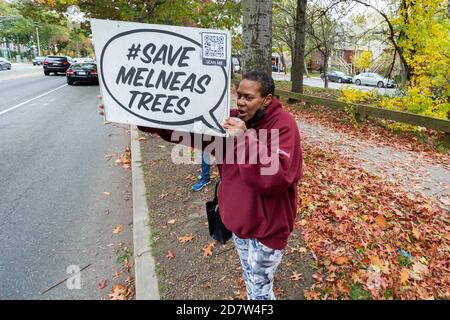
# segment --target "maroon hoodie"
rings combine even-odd
[[[220,213],[224,224],[231,231],[241,238],[254,238],[270,248],[280,250],[286,246],[289,235],[292,231],[296,215],[297,199],[297,184],[302,176],[302,157],[299,131],[295,121],[291,114],[283,110],[278,100],[273,99],[271,104],[266,108],[264,116],[257,122],[252,123],[252,118],[247,124],[248,130],[238,139],[234,137],[234,158],[225,152],[223,163],[218,159],[218,167],[221,178],[218,193]],[[167,130],[139,127],[140,130],[158,134],[164,139],[171,142],[171,131]],[[255,154],[254,150],[266,150],[265,156],[257,156],[251,162],[250,157]],[[276,135],[270,130],[277,130],[279,144],[273,144]],[[238,116],[237,110],[231,110],[230,116]],[[260,135],[266,128],[267,139]],[[246,161],[236,162],[238,157],[241,161],[245,157]],[[273,160],[270,164],[269,159]]]

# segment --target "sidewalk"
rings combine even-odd
[[[305,176],[299,189],[299,216],[275,279],[275,291],[278,299],[346,299],[415,298],[446,297],[449,275],[444,263],[448,258],[445,253],[448,246],[448,221],[450,174],[449,162],[437,161],[425,153],[403,150],[330,127],[320,121],[298,119],[305,159]],[[141,133],[141,146],[152,237],[150,241],[159,285],[160,299],[245,299],[245,292],[238,258],[231,242],[223,246],[215,245],[208,235],[204,203],[212,198],[213,184],[197,193],[189,191],[200,171],[200,165],[174,165],[170,159],[172,145],[155,136]],[[398,252],[405,253],[408,258],[404,261]],[[214,170],[212,176],[214,181],[218,172]],[[147,265],[148,273],[152,272],[151,265]]]

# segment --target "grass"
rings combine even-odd
[[[125,260],[129,259],[130,253],[128,249],[125,249],[123,255],[118,257],[116,262],[122,264]]]

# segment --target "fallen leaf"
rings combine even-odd
[[[98,285],[99,289],[104,289],[106,286],[106,280],[102,280]]]
[[[414,237],[418,240],[421,240],[422,238],[421,232],[416,228],[413,227],[413,228],[412,232]]]
[[[380,268],[384,266],[384,264],[381,259],[377,256],[376,255],[372,255],[370,256],[369,257],[370,261],[372,265],[380,267]]]
[[[405,284],[408,281],[409,277],[409,270],[407,268],[403,268],[401,272],[400,273],[400,280],[401,284]]]
[[[422,263],[418,261],[415,261],[413,265],[413,269],[411,273],[410,271],[410,276],[416,280],[422,280],[422,276],[425,275],[427,275],[429,272],[428,267]]]
[[[323,277],[321,273],[319,272],[317,272],[313,274],[312,278],[313,278],[318,282],[323,282]]]
[[[307,249],[304,247],[300,247],[299,249],[298,247],[298,251],[301,255],[302,254],[307,252]]]
[[[186,243],[192,241],[192,239],[195,237],[192,235],[185,235],[187,236],[179,237],[178,236],[178,240],[182,243]]]
[[[235,291],[235,296],[236,294],[235,298],[238,300],[247,300],[247,294],[246,289],[242,288],[239,288],[238,291]]]
[[[114,280],[118,279],[119,277],[120,279],[121,273],[122,272],[116,272],[112,278]]]
[[[341,257],[336,258],[335,263],[338,265],[343,265],[348,263],[348,258],[343,256],[339,256]]]
[[[127,288],[124,286],[120,284],[115,284],[113,287],[112,292],[113,293],[109,294],[110,300],[127,300],[127,295],[126,297],[127,292]]]
[[[168,260],[174,259],[175,257],[174,253],[170,250],[168,250],[168,254],[165,256],[169,259]]]
[[[303,279],[303,275],[302,273],[298,273],[294,271],[291,276],[290,279],[294,281],[297,281]]]
[[[117,225],[113,230],[112,232],[115,234],[117,234],[123,231],[123,226],[121,225]]]
[[[319,300],[320,298],[320,293],[319,293],[315,291],[309,291],[305,290],[304,293],[305,298],[308,300]]]
[[[160,200],[161,199],[165,198],[165,196],[166,198],[168,194],[163,194],[165,193],[159,195]]]
[[[206,257],[211,256],[216,243],[215,241],[214,241],[210,243],[204,247],[203,248],[203,256]]]
[[[274,290],[273,290],[275,295],[277,298],[281,298],[283,296],[284,292],[284,290],[280,288],[274,288]]]
[[[386,230],[389,226],[387,221],[385,217],[381,215],[378,215],[375,219],[375,223],[384,230]]]
[[[241,277],[238,279],[238,283],[237,285],[238,291],[235,291],[236,299],[242,300],[246,300],[247,298],[247,293],[244,280],[243,277]]]
[[[175,224],[176,220],[174,219],[172,219],[168,221],[167,224]]]
[[[109,196],[112,194],[109,192],[103,192],[104,195]]]

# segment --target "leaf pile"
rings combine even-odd
[[[333,110],[325,106],[315,105],[311,107],[304,107],[302,101],[294,104],[282,104],[284,108],[296,117],[313,125],[318,124],[338,130],[351,137],[358,138],[364,137],[367,140],[385,146],[392,146],[400,150],[420,152],[439,163],[448,165],[449,161],[447,151],[442,145],[443,134],[430,129],[421,128],[420,132],[412,133],[395,131],[388,129],[393,125],[399,123],[392,121],[373,118],[369,118],[364,122],[359,122],[356,128],[354,124],[347,113],[343,111]]]
[[[405,192],[408,187],[386,182],[373,175],[367,173],[352,159],[306,144],[303,148],[305,159],[304,177],[299,188],[298,219],[295,227],[301,229],[301,234],[315,258],[317,270],[313,277],[316,281],[310,289],[305,291],[305,297],[311,299],[419,299],[450,298],[449,246],[450,242],[450,231],[448,223],[448,213],[424,196]]]

